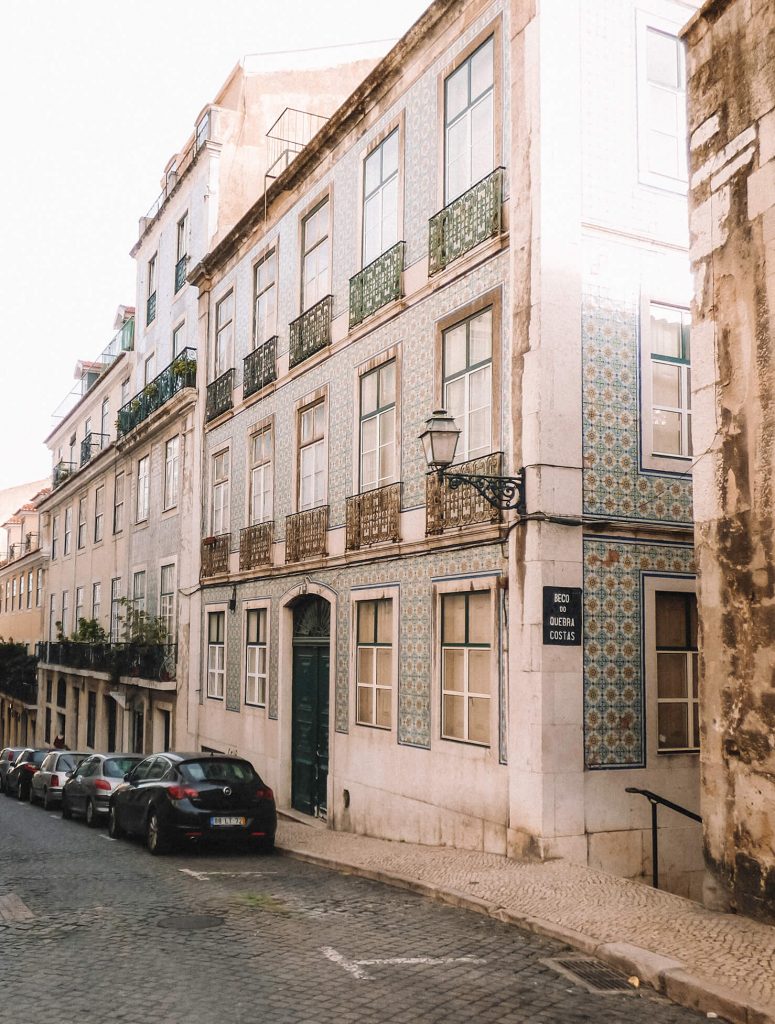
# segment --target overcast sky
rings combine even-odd
[[[94,358],[110,340],[117,305],[134,305],[134,264],[128,254],[137,237],[138,220],[156,198],[165,162],[184,142],[202,105],[211,100],[235,63],[244,55],[401,37],[431,0],[392,0],[386,4],[359,0],[184,0],[4,0],[0,6],[0,84],[3,102],[0,178],[0,489],[47,475],[50,458],[42,443],[52,426],[51,413],[70,390],[77,358]]]

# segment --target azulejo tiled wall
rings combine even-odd
[[[613,297],[605,291],[588,289],[583,299],[582,313],[583,351],[583,447],[584,469],[583,497],[585,513],[608,518],[690,525],[692,519],[691,481],[688,477],[644,473],[639,470],[638,305],[635,298]]]
[[[629,541],[622,538],[587,538],[584,542],[584,723],[585,765],[591,768],[622,767],[643,767],[645,763],[645,681],[643,677],[643,656],[642,573],[685,574],[694,573],[693,548],[687,544]]]

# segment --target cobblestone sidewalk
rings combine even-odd
[[[544,863],[517,861],[496,855],[381,840],[284,820],[278,826],[277,846],[285,854],[410,889],[557,938],[608,961],[654,986],[681,1005],[716,1014],[738,1024],[775,1024],[775,929],[743,917],[710,912],[694,902],[618,877],[562,861]]]

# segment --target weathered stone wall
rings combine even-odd
[[[695,281],[695,304],[692,340],[695,469],[694,485],[701,628],[703,817],[708,881],[705,901],[775,919],[775,542],[773,516],[773,484],[775,424],[775,353],[773,343],[775,299],[775,5],[769,0],[711,0],[686,27],[691,174],[690,228]]]

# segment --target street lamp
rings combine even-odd
[[[525,512],[524,470],[515,477],[510,477],[449,471],[448,467],[452,464],[459,436],[461,432],[454,419],[443,409],[434,411],[426,422],[424,431],[420,436],[429,470],[436,473],[440,482],[445,481],[453,491],[464,484],[471,486],[492,506],[501,510],[514,509],[521,513]]]

